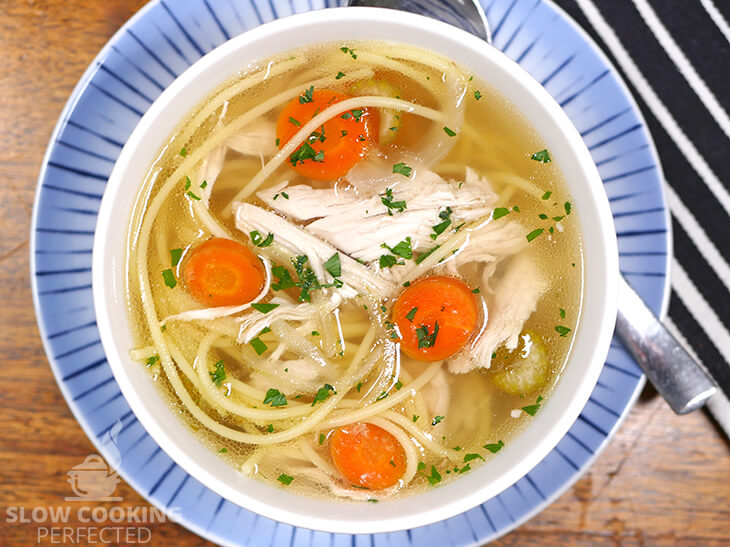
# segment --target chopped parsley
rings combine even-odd
[[[413,256],[412,252],[411,241],[410,235],[402,241],[398,243],[392,248],[385,243],[381,244],[381,247],[390,250],[390,252],[397,256],[410,260]]]
[[[274,432],[274,428],[273,424],[268,424],[267,429],[268,432],[270,433]]]
[[[159,360],[159,356],[157,355],[153,355],[147,359],[146,364],[147,367],[150,367],[156,364]]]
[[[374,498],[370,498],[366,500],[367,502],[374,503],[378,503],[379,500]]]
[[[174,267],[178,265],[182,256],[183,252],[181,248],[177,248],[175,249],[171,249],[170,251],[171,261],[171,265]]]
[[[463,461],[465,463],[472,461],[476,459],[480,459],[483,461],[485,461],[484,457],[481,455],[477,453],[468,453],[470,454],[465,454]]]
[[[288,200],[289,199],[289,195],[285,192],[281,192],[282,197],[283,197]],[[315,161],[323,161],[321,160],[317,160],[316,154],[315,156]]]
[[[451,137],[455,136],[457,134],[453,130],[448,127],[444,126],[443,129],[446,134]]]
[[[434,346],[439,329],[437,320],[434,325],[434,329],[432,333],[429,334],[429,330],[427,325],[422,325],[416,329],[416,333],[418,341],[418,349],[426,348],[430,348]]]
[[[422,262],[430,255],[440,247],[440,245],[436,245],[424,253],[416,257],[415,261],[418,265]]]
[[[382,255],[379,259],[379,267],[382,269],[391,267],[397,265],[404,265],[403,261],[399,262],[395,256],[389,255]]]
[[[193,199],[197,201],[199,201],[202,199],[191,191],[189,191],[185,194],[188,196]]]
[[[179,153],[180,156],[185,157],[187,156],[187,149],[184,147],[182,147]]]
[[[542,214],[542,213],[537,216],[542,220],[544,220],[548,219],[548,216],[546,214]]]
[[[493,219],[496,220],[505,216],[509,213],[509,209],[502,207],[498,207],[500,208],[495,208],[493,212]]]
[[[483,445],[483,447],[491,453],[493,454],[499,452],[504,445],[504,441],[500,440],[496,443],[491,443]]]
[[[323,402],[330,396],[330,392],[335,392],[334,387],[329,384],[325,383],[323,387],[318,389],[311,406],[315,406],[315,404],[319,402]]]
[[[393,201],[393,196],[391,188],[387,188],[385,196],[381,196],[381,201],[386,208],[389,216],[393,216],[393,211],[394,209],[399,212],[403,212],[407,207],[405,201]]]
[[[525,236],[528,242],[534,241],[533,240],[544,232],[544,229],[540,228],[535,230],[534,230]]]
[[[268,313],[279,306],[279,304],[273,303],[252,303],[251,306],[254,309],[264,314]]]
[[[269,347],[258,337],[254,337],[249,343],[257,354],[259,356],[263,354]]]
[[[312,96],[314,88],[315,87],[311,86],[306,90],[305,90],[304,94],[299,96],[299,103],[302,104],[313,102],[313,98]]]
[[[214,364],[215,372],[209,372],[212,381],[217,387],[221,386],[223,381],[226,379],[226,375],[223,360],[220,360]]]
[[[547,149],[542,150],[532,154],[531,159],[538,162],[543,163],[550,163],[552,160],[550,155]]]
[[[394,386],[396,390],[400,390],[403,386],[403,385],[401,381],[397,381]]]
[[[562,307],[561,309],[560,307],[559,312],[561,318],[565,318],[566,316],[566,312]]]
[[[341,264],[339,254],[336,252],[333,256],[328,259],[324,264],[324,269],[333,277],[340,277],[342,272],[341,271]]]
[[[558,332],[561,337],[565,337],[570,333],[572,329],[569,328],[561,325],[557,325],[556,327],[555,325],[555,331]]]
[[[430,476],[428,475],[424,475],[432,487],[442,481],[442,477],[436,468],[432,464],[431,468],[431,472]],[[422,462],[418,464],[420,468]],[[425,463],[424,466],[425,469]]]
[[[406,315],[405,318],[410,322],[412,322],[414,318],[417,311],[417,307],[413,307]]]
[[[398,174],[400,174],[406,177],[410,176],[413,169],[405,164],[406,163],[401,162],[393,165],[392,172]]]
[[[346,120],[353,118],[356,122],[360,122],[360,120],[363,114],[363,109],[353,109],[353,110],[346,112],[339,117]],[[360,139],[360,140],[364,140],[364,137]]]
[[[337,74],[334,78],[338,80],[346,76],[346,74],[340,71],[339,70]]]
[[[412,420],[415,424],[420,417],[419,415],[415,415],[415,413],[412,417]]]
[[[388,395],[388,393],[384,391],[382,391],[380,395],[376,398],[376,401],[379,401],[386,398]]]
[[[218,452],[218,453],[223,454],[228,452],[227,448],[223,447],[225,448],[221,448]]]
[[[273,233],[268,233],[265,239],[258,231],[255,230],[249,233],[253,244],[258,247],[267,247],[271,245],[274,241],[274,237]]]
[[[167,269],[162,272],[162,276],[164,280],[165,285],[170,288],[174,288],[177,284],[175,276],[171,269]]]
[[[318,336],[321,334],[317,331],[312,331],[311,334],[313,336]]]
[[[349,54],[353,59],[357,59],[357,55],[354,51],[354,50],[348,47],[344,46],[339,49],[344,53]]]
[[[439,217],[443,220],[438,224],[431,227],[435,233],[430,235],[431,239],[435,240],[438,236],[444,232],[452,222],[450,217],[453,212],[451,208],[447,206],[445,210],[439,212]]]
[[[297,120],[294,118],[290,116],[289,118],[289,122],[298,127],[301,126],[301,123]]]
[[[564,207],[566,214],[566,215],[570,215],[572,207],[572,206],[570,202],[565,202]]]
[[[479,287],[476,288],[471,291],[471,292],[475,294],[479,294],[481,292]]]
[[[476,100],[480,100],[482,96],[481,92],[478,90],[477,89],[474,93],[474,96]]]
[[[296,286],[288,270],[283,266],[273,266],[272,269],[272,275],[276,278],[276,282],[272,284],[272,289],[277,291],[287,289]]]
[[[356,389],[359,394],[360,391],[362,386],[362,382],[360,380],[356,386]]]
[[[320,433],[319,438],[319,445],[322,445],[324,442],[326,438],[324,434],[322,433]]]
[[[535,416],[536,412],[537,413],[541,406],[541,401],[543,400],[542,396],[538,396],[538,397],[535,404],[526,406],[521,408],[522,410],[531,416]]]
[[[277,480],[285,485],[290,485],[291,483],[294,479],[294,477],[282,473],[277,479]]]
[[[441,422],[445,417],[443,416],[438,416],[434,417],[431,423],[432,426],[434,426]]]
[[[289,157],[289,161],[294,168],[300,163],[310,159],[317,162],[321,162],[324,161],[324,154],[321,150],[318,152],[313,149],[309,143],[305,141]],[[282,191],[281,195],[287,199],[288,199],[288,195]]]
[[[287,406],[287,400],[285,395],[278,390],[270,387],[266,393],[265,397],[263,401],[264,404],[271,404],[272,407]]]

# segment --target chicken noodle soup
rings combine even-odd
[[[567,360],[580,311],[582,286],[581,238],[566,186],[543,141],[510,103],[481,80],[434,53],[399,44],[364,42],[313,46],[268,59],[220,87],[185,118],[152,165],[135,204],[128,238],[128,292],[130,317],[138,344],[131,352],[202,441],[240,472],[303,494],[370,502],[436,487],[487,462],[540,411]]]

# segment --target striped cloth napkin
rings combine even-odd
[[[667,324],[672,332],[706,368],[722,389],[707,405],[719,424],[730,435],[730,255],[730,75],[730,0],[554,0],[584,28],[609,57],[629,86],[643,113],[659,153],[666,180],[665,189],[672,219],[674,257],[671,263],[671,297]]]

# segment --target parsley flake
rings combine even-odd
[[[550,155],[547,149],[542,150],[537,152],[531,155],[531,159],[535,161],[542,163],[550,163],[552,160]]]
[[[504,445],[504,441],[500,440],[496,443],[491,443],[483,445],[483,447],[491,453],[493,454],[499,452]]]
[[[340,71],[339,70],[337,74],[334,78],[338,80],[346,76],[346,74]]]
[[[302,104],[313,102],[313,98],[312,96],[314,88],[313,86],[310,86],[304,93],[303,95],[299,96],[299,103]]]
[[[175,276],[171,269],[167,269],[162,272],[162,276],[164,280],[165,285],[170,288],[174,288],[177,284]]]
[[[171,266],[176,267],[179,263],[183,253],[182,249],[178,248],[174,249],[170,249],[171,262]]]
[[[434,426],[441,422],[445,417],[443,416],[438,416],[434,417],[431,423],[432,426]]]
[[[422,325],[416,329],[416,333],[418,341],[418,349],[426,348],[430,348],[434,346],[439,329],[437,320],[434,325],[434,329],[432,333],[429,334],[429,330],[427,325]]]
[[[544,232],[544,229],[540,228],[540,229],[533,230],[533,231],[526,235],[526,238],[528,242],[534,241],[533,240]]]
[[[330,392],[335,392],[334,387],[329,384],[325,383],[323,387],[318,389],[314,399],[311,406],[315,406],[315,404],[319,402],[323,402],[330,396]]]
[[[444,232],[452,222],[450,217],[453,211],[449,206],[445,210],[440,212],[438,217],[443,220],[438,224],[431,227],[435,233],[430,235],[431,239],[435,240],[438,236]]]
[[[445,126],[444,125],[443,129],[446,134],[451,137],[455,136],[457,134],[453,130]]]
[[[294,479],[294,477],[282,473],[277,479],[277,480],[285,485],[290,485],[291,483]]]
[[[482,93],[478,90],[477,89],[474,93],[474,96],[476,100],[480,100],[482,96]]]
[[[413,307],[406,315],[405,317],[409,322],[413,322],[413,320],[417,311],[417,307]]]
[[[405,164],[405,163],[401,162],[393,165],[392,172],[398,174],[400,174],[406,177],[410,177],[412,170],[413,169]]]
[[[564,326],[558,325],[556,326],[555,327],[555,331],[558,332],[561,337],[565,337],[570,333],[572,329],[569,328]]]
[[[209,372],[212,381],[217,387],[221,386],[223,381],[226,379],[226,375],[223,360],[220,360],[214,364],[215,372]]]
[[[502,207],[498,207],[500,208],[495,208],[493,212],[493,220],[496,220],[505,216],[510,213],[509,209]]]
[[[265,239],[258,231],[255,230],[250,233],[251,240],[254,245],[258,247],[268,247],[273,243],[274,239],[274,234],[269,232]]]
[[[263,354],[269,347],[258,337],[254,337],[249,343],[257,354],[259,356]]]
[[[264,314],[268,313],[279,306],[279,304],[273,303],[252,303],[251,306],[254,309]]]
[[[354,51],[354,50],[348,47],[344,46],[339,49],[344,53],[349,54],[353,59],[357,59],[357,55]]]
[[[399,212],[403,212],[407,207],[406,202],[402,200],[398,201],[393,201],[393,194],[391,188],[387,188],[385,196],[381,196],[381,201],[386,208],[389,216],[393,216],[393,209]]]
[[[324,269],[333,277],[340,277],[342,272],[341,271],[341,264],[339,254],[336,252],[333,256],[328,259],[324,264]]]
[[[272,407],[286,406],[288,403],[285,395],[278,390],[270,387],[266,393],[265,397],[263,401],[264,404],[271,404]]]

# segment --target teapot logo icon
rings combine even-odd
[[[107,465],[106,461],[98,454],[92,454],[86,457],[84,461],[68,471],[68,481],[76,497],[66,497],[65,501],[121,501],[122,497],[114,497],[113,494],[120,479],[114,468],[121,463],[121,455],[116,444],[117,438],[122,426],[121,422],[117,421],[102,439],[102,448],[109,454],[111,465]]]

